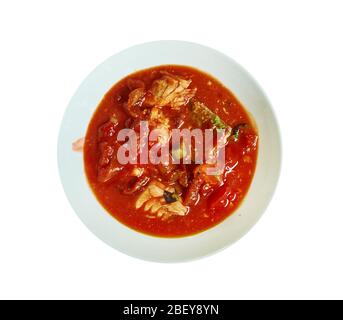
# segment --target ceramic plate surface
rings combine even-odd
[[[258,220],[267,208],[276,187],[279,175],[281,162],[281,147],[279,130],[274,113],[268,100],[258,84],[241,66],[225,55],[213,49],[197,44],[179,41],[159,41],[134,46],[113,56],[97,67],[84,81],[74,95],[66,111],[60,131],[58,146],[58,160],[61,179],[67,196],[73,208],[83,222],[92,232],[106,243],[116,249],[131,256],[147,260],[161,262],[177,262],[190,260],[206,256],[226,247],[241,238]],[[260,140],[256,172],[250,189],[239,209],[217,226],[199,234],[182,238],[162,238],[145,235],[131,229],[119,222],[103,209],[89,187],[84,171],[83,156],[72,151],[72,142],[84,136],[93,114],[103,97],[114,84],[129,74],[142,69],[167,64],[175,64],[191,66],[206,72],[218,79],[229,88],[251,114],[257,124]]]

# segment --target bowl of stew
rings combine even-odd
[[[269,204],[277,184],[281,163],[281,148],[279,128],[271,105],[257,82],[239,65],[229,57],[213,49],[197,44],[179,41],[158,41],[135,46],[113,56],[97,67],[78,88],[67,109],[61,127],[58,145],[58,158],[61,180],[67,196],[73,208],[83,222],[95,235],[114,248],[133,257],[160,262],[176,262],[190,260],[206,256],[230,245],[244,235],[259,219]]]

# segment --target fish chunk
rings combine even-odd
[[[152,181],[147,188],[139,197],[136,202],[136,209],[138,209],[142,207],[146,202],[153,198],[162,197],[163,197],[164,191],[164,185],[156,181]]]
[[[187,80],[163,71],[163,75],[161,78],[154,81],[149,91],[150,93],[145,102],[150,105],[161,107],[169,105],[173,108],[178,108],[184,105],[187,105],[190,100],[195,96],[196,89],[189,89],[190,83],[191,85],[191,80]]]
[[[171,203],[167,203],[164,197],[165,192],[175,193],[175,189],[168,187],[157,181],[152,181],[149,185],[145,191],[139,196],[136,202],[136,210],[143,207],[145,212],[149,212],[152,214],[156,214],[157,217],[165,220],[172,216],[185,216],[188,212],[188,208],[184,206],[180,200],[177,200]]]
[[[144,102],[145,96],[145,92],[144,88],[136,88],[138,89],[134,89],[129,95],[129,98],[127,104],[127,109],[131,116],[135,118],[139,117],[140,115],[140,108]]]

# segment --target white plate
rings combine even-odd
[[[159,41],[137,45],[113,56],[100,65],[88,76],[77,90],[66,111],[61,128],[58,145],[58,158],[61,179],[67,196],[73,208],[85,225],[96,235],[106,243],[116,249],[131,256],[151,261],[166,262],[177,262],[195,259],[208,255],[226,247],[242,237],[258,220],[266,209],[271,199],[277,184],[281,162],[281,146],[278,125],[270,104],[262,90],[253,78],[239,65],[231,59],[223,54],[210,48],[197,44],[179,41]],[[251,187],[244,201],[237,211],[220,224],[211,229],[196,235],[177,239],[159,238],[139,233],[127,227],[119,222],[103,209],[94,196],[87,182],[84,171],[82,154],[72,153],[71,146],[73,141],[85,135],[88,124],[96,108],[104,95],[117,81],[138,70],[166,64],[175,64],[193,66],[210,74],[219,80],[233,92],[255,119],[259,131],[260,141],[257,168]]]

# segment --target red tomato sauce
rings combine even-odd
[[[225,219],[237,209],[246,195],[254,175],[258,152],[258,134],[253,122],[244,108],[231,92],[217,80],[209,75],[192,67],[169,65],[156,67],[131,74],[114,85],[103,98],[90,122],[85,140],[84,151],[85,170],[90,186],[101,205],[115,218],[130,228],[146,234],[164,237],[178,237],[192,235],[211,228]],[[167,104],[154,109],[163,112],[163,117],[168,119],[169,130],[177,127],[184,128],[198,126],[193,122],[195,101],[200,102],[219,117],[220,121],[232,129],[225,148],[226,161],[224,173],[213,182],[211,177],[200,176],[201,167],[193,163],[168,167],[146,164],[137,168],[131,165],[121,165],[117,163],[114,154],[118,145],[116,137],[119,130],[125,128],[135,128],[139,120],[150,120],[156,97],[151,98],[156,79],[173,80],[174,75],[181,85],[186,78],[184,96],[174,98],[183,100],[184,105],[171,107],[168,103],[159,101],[160,105]],[[177,199],[181,205],[187,207],[187,213],[182,215],[171,214],[166,208],[163,215],[159,217],[143,207],[137,208],[137,200],[155,180],[174,191],[170,192],[164,191],[164,196],[158,199],[163,203]],[[199,126],[202,130],[216,125],[212,118]],[[132,93],[136,88],[141,100],[134,99]],[[156,121],[162,121],[160,115]]]

